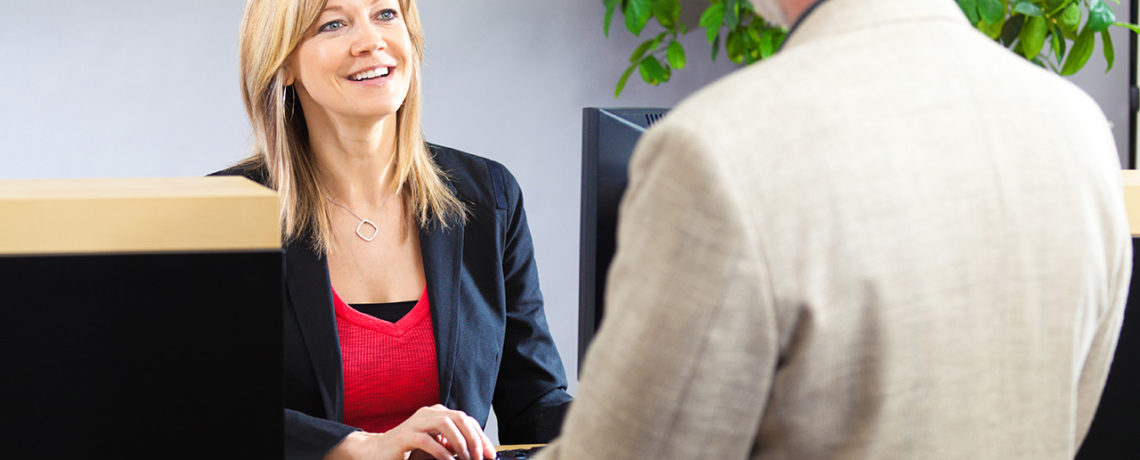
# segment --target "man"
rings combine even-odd
[[[582,383],[559,440],[547,448],[542,459],[781,458],[867,458],[1072,459],[1094,414],[1117,338],[1131,269],[1131,251],[1117,158],[1108,123],[1093,101],[1073,85],[1019,58],[974,30],[952,0],[753,0],[767,18],[799,20],[778,55],[728,76],[685,101],[645,136],[634,155],[606,301],[608,316],[586,359]]]

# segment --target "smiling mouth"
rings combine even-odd
[[[390,71],[390,67],[381,67],[349,76],[349,79],[355,81],[365,81],[389,76]]]

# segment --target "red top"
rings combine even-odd
[[[374,433],[386,432],[401,423],[421,407],[436,404],[440,401],[435,343],[426,286],[424,292],[412,310],[394,324],[360,312],[350,307],[333,291],[335,310],[342,356],[345,393],[345,408],[344,423]]]

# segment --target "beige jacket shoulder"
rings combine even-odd
[[[1124,213],[1117,157],[1106,120],[1094,103],[1076,87],[1016,57],[975,31],[951,0],[828,0],[807,17],[776,57],[730,75],[684,102],[640,142],[631,167],[631,182],[621,209],[617,255],[612,267],[605,322],[586,359],[580,389],[560,439],[546,451],[544,459],[705,458],[714,459],[913,458],[1071,459],[1090,424],[1118,335],[1131,267],[1130,237]]]

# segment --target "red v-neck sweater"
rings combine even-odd
[[[335,310],[342,356],[345,392],[344,423],[374,433],[386,432],[401,423],[421,407],[439,403],[437,361],[427,288],[412,310],[394,324],[360,312],[350,307],[333,291]]]

